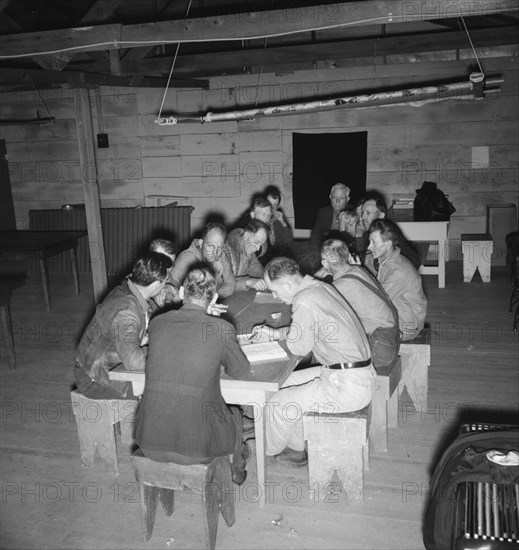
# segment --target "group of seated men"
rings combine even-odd
[[[374,215],[369,201],[362,202],[356,223],[347,228],[345,208],[350,194],[347,187],[338,183],[331,190],[331,214],[320,211],[311,237],[325,239],[321,249],[321,268],[314,276],[302,274],[296,259],[276,255],[279,247],[292,241],[290,227],[279,208],[280,194],[255,201],[247,217],[228,233],[223,225],[211,223],[204,228],[203,235],[178,255],[174,243],[161,239],[153,241],[148,252],[137,259],[130,275],[99,304],[76,349],[76,381],[78,390],[91,399],[134,398],[130,384],[109,379],[109,370],[121,364],[128,370],[145,370],[145,389],[138,411],[136,440],[145,455],[156,461],[189,464],[209,462],[215,457],[233,453],[232,476],[235,483],[244,483],[250,450],[244,439],[241,409],[225,405],[219,386],[221,366],[229,376],[242,379],[248,377],[251,366],[239,346],[234,325],[220,317],[227,307],[217,303],[218,297],[225,298],[240,290],[271,291],[276,298],[292,307],[291,325],[280,328],[259,325],[253,329],[253,339],[284,340],[291,354],[310,357],[314,366],[294,371],[269,403],[269,416],[266,425],[267,454],[299,468],[307,463],[301,413],[307,410],[326,412],[349,412],[361,409],[371,402],[376,369],[396,362],[400,341],[414,338],[423,327],[427,304],[418,272],[412,262],[401,253],[402,236],[395,224],[386,218],[381,205],[375,205],[380,215]],[[361,267],[341,233],[368,240]],[[372,217],[365,236],[359,229],[360,223]],[[274,256],[263,266],[260,258],[269,254]]]

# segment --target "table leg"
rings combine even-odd
[[[266,426],[265,415],[267,414],[266,407],[266,403],[254,403],[255,433],[257,473],[258,484],[259,505],[264,508],[266,501]]]
[[[72,247],[69,251],[69,253],[71,264],[74,281],[75,284],[76,294],[80,294],[79,280],[78,276],[77,261],[76,251],[76,247]]]
[[[445,268],[446,254],[448,254],[448,249],[447,242],[443,240],[439,240],[438,243],[438,288],[445,288]]]
[[[39,259],[41,273],[44,296],[47,310],[51,310],[50,289],[48,275],[47,262],[45,257]]]
[[[9,303],[0,306],[0,325],[2,336],[2,341],[5,338],[7,353],[8,369],[16,369],[16,359],[14,345],[14,341],[13,337],[10,313],[9,308]]]

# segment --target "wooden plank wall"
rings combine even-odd
[[[451,225],[451,238],[456,241],[461,233],[485,231],[487,203],[518,203],[519,67],[517,56],[495,57],[496,51],[482,53],[481,61],[487,75],[503,74],[500,94],[479,101],[454,99],[426,104],[347,109],[310,114],[221,123],[186,123],[160,127],[155,122],[164,90],[117,88],[102,88],[102,123],[111,143],[109,149],[96,149],[102,207],[129,207],[155,204],[149,195],[168,195],[179,197],[179,204],[193,204],[193,230],[198,229],[209,215],[220,215],[229,224],[248,206],[251,195],[274,183],[284,191],[284,210],[292,218],[292,133],[368,131],[367,188],[381,190],[390,202],[394,197],[414,195],[424,180],[433,180],[449,195],[457,210]],[[281,75],[246,75],[211,79],[210,90],[168,90],[163,114],[232,110],[261,105],[308,99],[464,78],[471,71],[468,58],[448,61],[424,61],[298,72]],[[50,112],[57,120],[53,126],[18,125],[0,127],[0,136],[6,139],[18,228],[27,227],[30,208],[57,208],[66,203],[83,202],[79,173],[79,161],[71,90],[61,89],[40,92]],[[35,93],[3,94],[0,104],[0,118],[34,118],[38,110],[43,117],[44,109]],[[473,147],[488,147],[489,166],[473,163]],[[92,94],[95,133],[100,127],[95,99]]]

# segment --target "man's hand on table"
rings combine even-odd
[[[286,335],[290,327],[273,328],[264,324],[253,326],[252,333],[250,339],[252,343],[259,342],[281,340],[286,339]]]
[[[246,284],[247,288],[252,288],[258,291],[265,291],[267,290],[267,286],[264,280],[260,278],[251,278],[247,279]]]
[[[210,315],[215,316],[219,316],[224,313],[227,312],[228,306],[229,305],[217,304],[216,301],[218,298],[218,293],[215,293],[207,309],[207,313]]]

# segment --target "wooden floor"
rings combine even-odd
[[[251,461],[249,479],[236,495],[236,524],[230,529],[220,520],[216,548],[327,549],[423,549],[421,530],[431,469],[462,420],[518,422],[518,335],[512,331],[508,308],[511,285],[505,268],[493,268],[491,284],[463,283],[461,262],[449,262],[446,289],[437,289],[435,277],[424,277],[429,301],[428,322],[433,330],[428,407],[417,412],[404,404],[400,411],[400,428],[391,430],[389,453],[371,455],[371,467],[366,480],[364,505],[349,504],[342,493],[324,503],[322,489],[309,493],[306,467],[298,470],[269,463],[267,506],[261,509],[255,501],[257,493],[256,476]],[[129,461],[129,453],[119,445],[121,472],[117,478],[106,473],[100,460],[90,470],[81,466],[77,434],[68,394],[73,381],[72,350],[94,308],[90,279],[83,277],[81,296],[75,296],[72,277],[51,275],[53,311],[46,312],[38,275],[31,275],[25,288],[16,291],[11,304],[18,363],[16,371],[8,371],[2,343],[1,389],[2,401],[1,452],[2,503],[0,547],[4,549],[61,548],[161,548],[180,549],[205,547],[199,498],[188,494],[176,496],[176,513],[168,519],[159,506],[153,536],[147,544],[141,542],[138,490]]]

